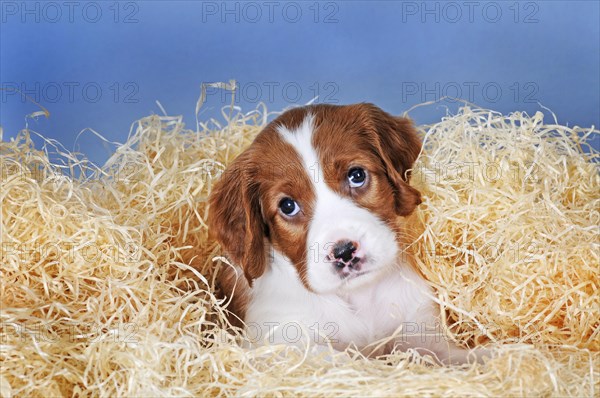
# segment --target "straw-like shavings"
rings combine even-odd
[[[449,336],[464,345],[489,344],[496,355],[484,365],[440,367],[427,358],[398,352],[383,358],[367,359],[355,352],[349,357],[308,355],[299,349],[281,346],[245,348],[241,332],[227,324],[223,303],[217,300],[212,289],[222,253],[217,245],[207,238],[206,201],[212,185],[222,170],[251,142],[266,121],[266,110],[227,116],[225,125],[201,124],[199,131],[186,130],[180,117],[151,116],[138,121],[135,131],[100,170],[49,140],[43,150],[36,149],[26,129],[14,140],[0,143],[2,213],[0,287],[0,396],[253,396],[416,396],[598,396],[599,387],[600,280],[598,264],[600,211],[598,153],[587,145],[599,136],[597,130],[545,124],[541,112],[531,117],[519,112],[508,115],[466,106],[434,125],[421,127],[425,147],[413,171],[412,182],[423,192],[424,202],[415,215],[413,250],[421,271],[436,289]],[[49,152],[60,152],[62,162],[49,160]]]

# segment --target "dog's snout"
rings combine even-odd
[[[332,255],[336,260],[340,260],[347,263],[353,258],[354,254],[358,248],[358,243],[348,240],[341,240],[336,242],[332,250]]]

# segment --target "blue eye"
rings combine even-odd
[[[290,217],[294,216],[300,211],[300,207],[298,205],[293,199],[289,198],[283,198],[279,203],[279,208],[281,212],[285,215]]]
[[[350,186],[354,188],[363,186],[365,182],[366,178],[366,171],[363,169],[359,167],[354,167],[349,170],[348,175],[348,179]]]

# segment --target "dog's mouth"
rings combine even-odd
[[[354,256],[347,261],[336,259],[332,259],[328,255],[325,260],[327,263],[331,263],[333,267],[333,272],[337,274],[341,279],[346,280],[354,279],[361,276],[369,273],[370,271],[362,269],[367,260],[365,256],[361,257]]]
[[[370,273],[370,271],[360,271],[358,272],[350,272],[342,274],[340,274],[340,278],[343,280],[347,281],[358,278],[362,276]]]
[[[347,261],[338,260],[332,261],[334,265],[337,270],[342,270],[346,269],[353,270],[359,269],[363,262],[364,262],[362,258],[358,257],[354,257]]]

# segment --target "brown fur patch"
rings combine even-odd
[[[359,205],[370,210],[384,221],[395,226],[396,216],[408,216],[420,202],[420,193],[408,185],[409,174],[407,170],[411,168],[420,151],[421,145],[415,130],[408,119],[393,116],[370,104],[357,104],[346,106],[320,106],[315,108],[315,133],[313,137],[313,144],[319,155],[325,180],[332,189],[340,194],[351,198]],[[368,181],[363,187],[351,189],[347,182],[347,174],[351,167],[363,167],[369,174]]]

